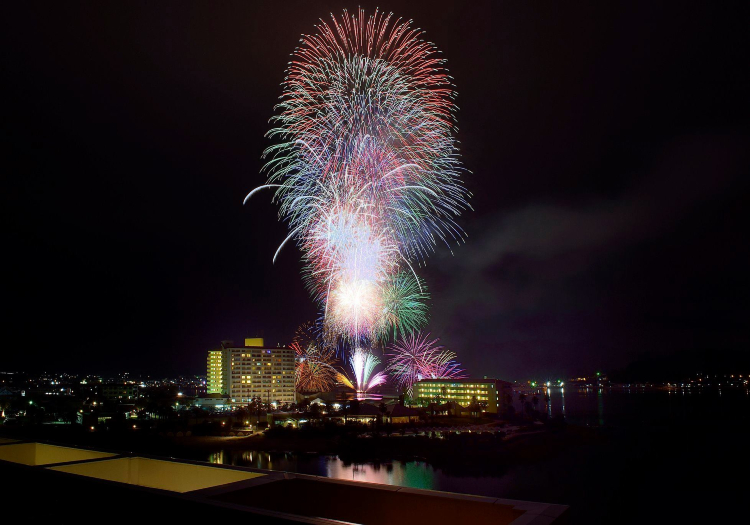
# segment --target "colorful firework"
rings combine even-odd
[[[384,302],[381,331],[385,333],[392,328],[394,340],[397,336],[404,337],[418,330],[425,325],[428,319],[426,302],[429,298],[424,282],[416,276],[408,272],[401,272],[390,277],[383,287],[382,294]]]
[[[456,355],[438,344],[439,339],[429,340],[430,333],[425,335],[419,334],[410,334],[392,345],[390,349],[390,363],[386,370],[392,374],[397,385],[411,397],[413,392],[413,385],[423,379],[430,379],[459,378],[464,377],[460,364],[455,361]]]
[[[317,34],[304,36],[289,65],[275,125],[268,135],[280,142],[266,149],[268,183],[250,192],[245,201],[260,189],[275,188],[274,202],[278,202],[280,218],[287,222],[291,231],[274,256],[292,239],[300,247],[305,264],[304,279],[314,298],[320,303],[325,334],[331,342],[342,341],[354,349],[352,360],[361,349],[384,343],[391,334],[403,336],[421,328],[427,320],[427,292],[414,270],[440,242],[463,241],[465,236],[455,220],[466,207],[469,194],[460,180],[461,167],[456,147],[454,89],[435,45],[422,39],[422,32],[404,21],[377,11],[368,18],[361,9],[354,15],[345,14],[317,26]]]
[[[306,323],[299,328],[291,346],[296,352],[295,382],[297,390],[309,392],[322,392],[329,391],[334,387],[337,375],[335,368],[335,356],[333,350],[322,343],[315,327],[312,323]]]
[[[380,360],[369,350],[361,348],[356,348],[352,353],[349,360],[349,365],[353,375],[353,382],[345,375],[339,372],[338,377],[339,381],[346,386],[355,390],[358,398],[364,398],[371,389],[386,382],[386,376],[383,372],[373,373]]]

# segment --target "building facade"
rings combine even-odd
[[[222,341],[221,348],[208,351],[207,372],[208,394],[228,395],[231,405],[246,405],[259,398],[265,403],[287,404],[295,402],[295,352],[289,347],[265,347],[262,338],[248,338],[243,345],[237,345],[232,341]]]
[[[228,394],[228,374],[225,375],[225,369],[224,365],[225,359],[225,352],[223,348],[208,351],[207,366],[207,394]]]
[[[413,388],[415,403],[424,406],[434,403],[456,402],[463,407],[469,407],[475,400],[487,413],[494,413],[503,412],[508,400],[508,395],[512,396],[512,383],[496,379],[426,379],[416,383]]]
[[[137,384],[127,383],[118,384],[114,383],[107,383],[100,386],[102,396],[107,399],[133,399],[138,397],[139,388]]]

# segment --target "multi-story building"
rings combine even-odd
[[[129,383],[106,383],[101,385],[101,393],[104,398],[109,399],[133,399],[137,397],[139,389],[137,384]]]
[[[207,359],[208,393],[227,395],[232,405],[246,405],[258,397],[265,403],[295,403],[295,353],[293,349],[285,347],[265,347],[262,338],[247,338],[243,345],[237,345],[232,341],[222,341],[220,349],[209,350]]]
[[[481,405],[487,413],[497,413],[502,411],[502,407],[508,402],[508,395],[512,396],[512,383],[496,379],[426,379],[416,383],[413,388],[413,399],[417,404],[424,405],[431,403],[438,403],[455,402],[464,407],[468,407],[475,401]]]
[[[223,348],[208,350],[207,367],[207,394],[228,394],[228,382],[229,384],[228,369],[226,376],[224,364],[225,360],[224,355],[226,353]]]

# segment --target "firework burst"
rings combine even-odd
[[[349,360],[349,365],[353,376],[353,380],[342,373],[338,374],[338,380],[346,386],[355,390],[358,398],[365,398],[369,390],[386,382],[386,376],[383,372],[374,373],[375,369],[381,361],[369,350],[361,348],[356,348],[352,353]]]
[[[311,392],[321,392],[330,391],[335,385],[337,374],[334,364],[336,360],[333,350],[322,343],[315,326],[311,323],[306,323],[299,328],[291,346],[296,353],[295,381],[297,390]]]
[[[439,344],[439,339],[429,340],[430,333],[426,334],[413,333],[403,338],[392,345],[390,349],[390,363],[387,369],[392,375],[397,385],[411,397],[413,392],[413,385],[423,379],[432,379],[459,378],[464,377],[460,364],[455,361],[456,355]]]
[[[466,207],[469,195],[460,179],[461,168],[455,143],[454,93],[451,80],[435,46],[422,38],[422,31],[378,11],[368,18],[361,9],[355,14],[344,14],[316,26],[317,33],[303,36],[289,64],[274,128],[267,134],[278,142],[266,150],[268,183],[252,191],[245,200],[263,188],[275,188],[274,200],[279,206],[280,218],[288,223],[290,232],[274,256],[274,260],[287,241],[295,241],[303,253],[305,283],[321,307],[324,332],[330,340],[342,341],[354,350],[350,359],[372,354],[369,348],[384,343],[391,334],[403,336],[421,328],[427,320],[427,291],[414,270],[439,244],[465,240],[456,219]]]

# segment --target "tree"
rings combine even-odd
[[[523,419],[525,401],[528,396],[524,393],[520,393],[519,395],[519,399],[521,406],[521,419]]]
[[[447,389],[444,385],[442,388],[441,386],[441,392],[440,394],[436,394],[435,398],[435,402],[440,405],[442,400],[447,398]]]
[[[349,407],[346,401],[341,402],[341,410],[344,416],[344,424],[346,427],[348,420],[347,422],[347,418],[349,411]]]
[[[525,405],[524,404],[527,413],[531,414],[532,408],[531,402],[527,401],[526,400]]]
[[[479,404],[476,395],[472,396],[470,406],[469,405],[470,412],[473,416],[478,417],[480,409],[480,405]]]
[[[252,401],[249,406],[256,414],[258,425],[260,422],[260,418],[262,406],[262,401],[260,397],[255,397]]]
[[[320,410],[320,406],[318,403],[314,403],[310,405],[309,409],[310,415],[310,419],[316,420],[320,418],[321,408]]]
[[[358,413],[360,404],[360,401],[355,398],[350,401],[349,405],[352,412],[352,414],[357,413]]]
[[[387,414],[387,407],[385,403],[383,402],[382,401],[379,405],[379,409],[384,419]]]
[[[533,395],[531,399],[531,403],[533,406],[533,411],[530,410],[530,413],[532,413],[534,418],[539,416],[538,408],[539,398],[537,395]]]

